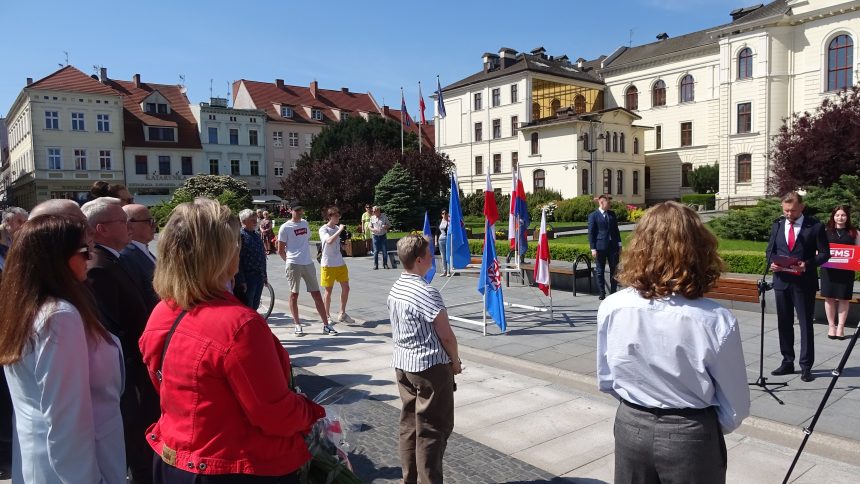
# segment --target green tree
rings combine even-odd
[[[717,163],[713,165],[702,165],[692,171],[690,175],[690,183],[695,192],[701,194],[705,194],[716,193],[719,189],[719,167]]]
[[[227,206],[236,214],[242,209],[251,207],[252,199],[246,182],[224,175],[196,175],[187,179],[180,188],[175,190],[171,200],[160,203],[152,209],[152,214],[160,225],[164,224],[172,211],[179,204],[191,201],[199,197],[214,199]]]
[[[401,128],[399,123],[379,116],[372,116],[367,120],[357,116],[344,121],[328,125],[314,138],[308,158],[315,160],[324,159],[345,146],[362,145],[372,148],[390,148],[399,150],[401,145]],[[404,145],[407,150],[418,150],[417,137],[414,133],[404,133]]]
[[[397,163],[385,174],[375,188],[375,204],[380,206],[389,219],[392,226],[399,229],[409,230],[418,227],[425,208],[416,204],[418,196],[418,188],[416,181],[407,169],[402,165]]]

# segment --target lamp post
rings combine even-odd
[[[595,189],[596,169],[596,162],[594,154],[597,150],[597,145],[596,141],[602,141],[606,139],[605,135],[602,132],[595,140],[594,129],[595,125],[594,114],[581,117],[583,119],[589,121],[589,136],[587,140],[588,144],[584,146],[585,150],[589,152],[590,156],[589,163],[591,172],[589,180],[590,184],[590,193],[595,196],[596,193]],[[580,136],[578,140],[585,142],[584,137]]]

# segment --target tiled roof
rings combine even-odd
[[[716,30],[728,27],[739,26],[788,11],[787,0],[776,0],[755,10],[732,22],[676,37],[672,37],[659,41],[633,47],[621,47],[621,52],[604,67],[609,69],[698,47],[709,46],[709,51],[718,52],[719,48],[718,44],[719,40],[712,32]]]
[[[435,141],[435,130],[433,124],[421,125],[422,142],[424,147],[433,148]],[[401,123],[401,110],[391,109],[387,106],[383,106],[382,111],[383,116],[396,122]],[[408,112],[406,114],[410,122],[410,127],[405,127],[405,131],[418,135],[419,126]]]
[[[287,85],[280,87],[275,83],[261,82],[242,79],[234,83],[234,100],[240,84],[244,84],[256,108],[266,112],[270,120],[275,121],[311,124],[324,124],[340,121],[333,118],[332,108],[350,113],[380,113],[379,109],[372,97],[369,93],[359,93],[343,90],[316,89],[316,96],[313,95],[310,87]],[[323,121],[313,120],[301,107],[308,107],[321,110],[323,115]],[[275,104],[293,107],[294,114],[292,118],[283,118]]]
[[[519,53],[513,64],[505,68],[499,68],[487,72],[481,71],[447,86],[443,88],[443,92],[473,84],[526,71],[548,74],[578,80],[602,84],[603,82],[593,69],[581,70],[574,64],[525,53]]]
[[[37,89],[74,92],[116,96],[117,94],[114,90],[88,75],[71,65],[68,65],[47,76],[25,87],[28,89]]]
[[[107,83],[117,93],[123,95],[124,115],[125,145],[133,147],[146,147],[170,149],[174,148],[201,149],[201,144],[197,124],[190,108],[190,103],[181,86],[149,83],[140,83],[139,87],[132,81],[115,80],[111,79]],[[171,114],[161,115],[152,115],[144,112],[140,105],[142,101],[156,91],[169,101]],[[144,126],[178,127],[178,137],[176,142],[146,141],[144,134]]]

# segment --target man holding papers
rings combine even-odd
[[[780,349],[783,359],[782,364],[771,373],[777,376],[795,373],[794,360],[794,311],[800,324],[800,356],[799,361],[802,382],[814,381],[811,371],[814,361],[813,318],[815,295],[818,288],[817,267],[826,262],[830,256],[829,244],[822,224],[815,217],[803,215],[804,205],[801,196],[795,192],[790,192],[782,197],[783,216],[774,222],[766,254],[771,262],[770,269],[774,274],[773,282],[776,301]]]

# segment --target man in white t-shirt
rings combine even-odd
[[[278,233],[278,254],[286,263],[285,271],[290,287],[291,292],[289,302],[290,309],[294,322],[296,336],[303,336],[303,332],[298,313],[298,297],[301,280],[304,280],[307,291],[311,294],[323,325],[323,334],[336,335],[337,331],[329,325],[316,276],[315,267],[310,255],[309,242],[310,234],[308,221],[302,219],[303,207],[296,202],[292,207],[292,218],[281,226]]]
[[[348,269],[342,256],[341,249],[340,237],[345,229],[344,225],[340,224],[340,213],[338,207],[330,207],[326,212],[328,222],[319,229],[319,235],[322,246],[321,271],[320,282],[325,291],[324,303],[330,326],[337,322],[351,324],[355,322],[346,312],[349,290],[349,282]],[[339,282],[341,287],[341,311],[338,319],[332,318],[330,308],[334,282]]]

